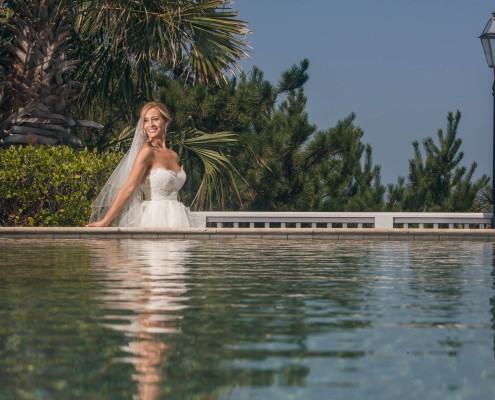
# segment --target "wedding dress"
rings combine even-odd
[[[150,173],[141,185],[141,189],[144,194],[144,200],[141,204],[142,209],[140,226],[145,227],[160,227],[183,228],[198,227],[200,224],[191,214],[188,208],[178,201],[178,192],[185,182],[186,178],[186,174],[182,168],[177,173],[162,167],[151,169]]]

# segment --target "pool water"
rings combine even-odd
[[[17,240],[3,239],[0,243],[0,399],[327,399],[495,399],[495,244],[486,242],[438,242],[286,240]]]

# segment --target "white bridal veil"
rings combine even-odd
[[[101,191],[91,206],[92,208],[92,213],[90,218],[90,222],[98,221],[103,218],[113,203],[118,192],[123,185],[127,180],[135,160],[144,142],[146,141],[146,137],[142,128],[142,122],[140,118],[135,129],[132,145],[113,172]],[[141,203],[143,200],[143,194],[139,184],[131,197],[127,202],[117,217],[113,220],[111,225],[118,226],[138,226],[140,221]]]

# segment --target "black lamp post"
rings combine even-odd
[[[495,74],[495,12],[492,15],[480,37],[487,61],[489,67],[494,69]],[[492,94],[494,99],[493,104],[493,137],[492,144],[493,148],[492,159],[492,212],[494,216],[492,216],[491,228],[495,228],[495,75],[494,76],[494,82],[492,88]]]

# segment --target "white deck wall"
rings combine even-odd
[[[269,228],[279,227],[284,228],[292,227],[299,228],[354,228],[397,229],[410,229],[414,228],[425,229],[454,229],[458,228],[465,229],[489,229],[491,225],[492,213],[448,213],[394,212],[390,213],[384,212],[193,212],[194,215],[204,217],[208,227],[227,228],[258,228],[262,227]]]

